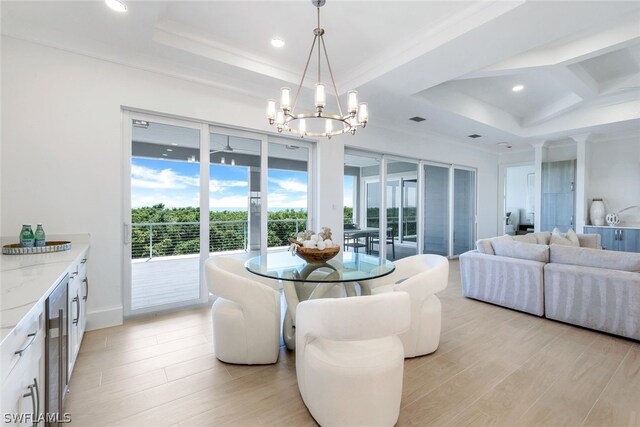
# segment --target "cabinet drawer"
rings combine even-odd
[[[38,345],[42,345],[45,333],[44,324],[44,311],[42,305],[38,305],[19,323],[11,334],[7,336],[0,349],[0,361],[2,364],[2,382],[6,378],[21,360],[27,356],[29,352],[33,352]]]

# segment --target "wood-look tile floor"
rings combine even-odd
[[[443,308],[443,329],[439,348],[434,354],[406,360],[402,404],[398,425],[491,425],[520,426],[539,425],[640,426],[640,343],[559,323],[462,297],[458,261],[451,261],[449,287],[439,295]],[[282,348],[278,364],[265,366],[245,366],[224,364],[215,358],[209,309],[195,309],[127,322],[121,326],[89,332],[85,336],[71,382],[67,406],[74,426],[293,426],[316,425],[300,398],[296,383],[294,354]]]

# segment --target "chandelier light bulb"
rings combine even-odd
[[[236,162],[235,164],[235,159],[232,158],[231,161],[231,165],[234,166],[235,166]]]
[[[272,99],[270,99],[269,101],[268,99],[267,112],[267,117],[269,121],[270,125],[271,123],[272,125],[275,120],[276,116],[276,101]]]
[[[325,85],[321,83],[317,83],[316,85],[315,100],[315,106],[320,110],[324,108],[326,104],[326,92]]]
[[[284,123],[284,114],[282,111],[278,111],[276,115],[275,123],[280,126],[282,126]]]
[[[359,104],[358,113],[358,120],[363,126],[364,127],[368,121],[368,104],[364,102]]]
[[[281,93],[280,106],[283,111],[289,111],[291,107],[290,102],[290,88],[286,87],[281,88]]]
[[[225,157],[223,157],[225,156],[221,157],[221,164],[225,164]]]
[[[305,135],[306,133],[306,123],[305,119],[300,119],[299,121],[299,125],[298,129],[301,135]]]
[[[332,120],[330,119],[326,119],[325,126],[325,131],[328,135],[329,134],[333,131],[333,127]]]
[[[348,92],[348,111],[353,117],[357,113],[358,107],[357,95],[357,91],[353,90],[352,90]]]

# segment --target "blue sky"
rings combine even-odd
[[[131,188],[133,208],[163,203],[168,207],[199,207],[199,163],[195,163],[145,158],[131,158]],[[210,210],[237,209],[248,209],[248,167],[215,164],[210,166]],[[268,209],[281,209],[286,208],[307,209],[307,172],[268,170]]]

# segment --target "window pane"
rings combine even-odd
[[[209,198],[210,202],[209,225],[210,236],[209,245],[209,253],[260,250],[260,244],[260,140],[233,136],[220,133],[210,133],[210,169]]]
[[[268,247],[278,247],[289,246],[287,238],[296,236],[299,231],[304,231],[307,227],[308,197],[308,161],[309,151],[306,147],[269,142],[268,177]]]

